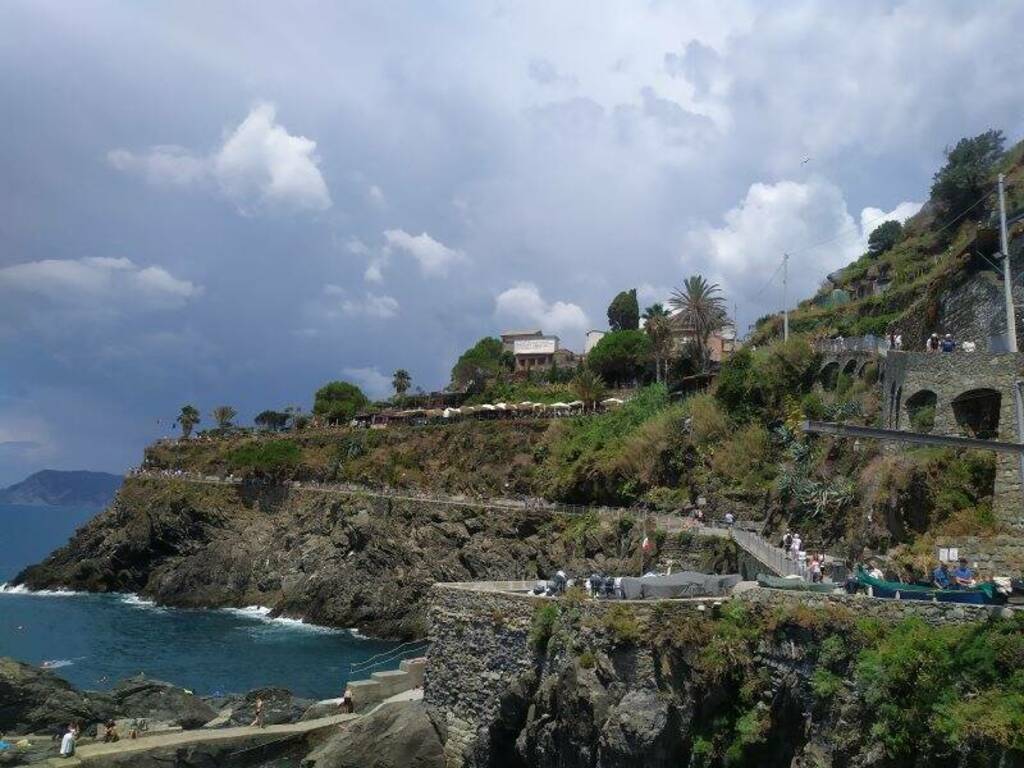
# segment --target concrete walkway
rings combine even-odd
[[[361,716],[354,714],[342,714],[309,721],[277,725],[269,725],[264,728],[252,727],[240,727],[208,730],[200,729],[146,736],[133,740],[125,739],[112,743],[93,743],[80,745],[73,758],[63,759],[59,757],[50,758],[43,764],[50,766],[85,766],[103,757],[122,756],[167,747],[184,747],[199,744],[242,742],[270,742],[285,736],[302,735],[329,728]]]

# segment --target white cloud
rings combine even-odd
[[[135,153],[125,149],[111,150],[107,156],[108,162],[118,171],[141,174],[148,182],[186,186],[210,181],[244,213],[269,209],[322,211],[332,206],[330,194],[319,168],[319,158],[315,155],[316,142],[303,136],[292,135],[276,121],[276,108],[270,103],[259,103],[251,109],[246,118],[227,137],[221,147],[209,156],[198,155],[182,147],[171,145],[158,145],[143,153]]]
[[[558,334],[571,349],[573,339],[588,329],[589,321],[583,309],[576,304],[562,301],[546,302],[535,285],[530,283],[520,283],[498,294],[495,301],[495,315],[499,320],[521,326],[539,327],[546,332]]]
[[[814,178],[807,182],[783,181],[774,184],[752,183],[741,203],[725,213],[723,226],[700,225],[689,232],[683,256],[683,263],[696,272],[705,267],[713,280],[720,283],[727,294],[727,301],[742,301],[752,318],[765,312],[780,309],[782,302],[782,279],[777,270],[785,253],[790,252],[788,300],[791,306],[814,293],[824,276],[858,258],[866,249],[867,239],[874,227],[890,217],[903,221],[921,208],[921,203],[903,202],[887,213],[869,206],[861,212],[859,226],[850,213],[841,190],[826,179]]]
[[[389,248],[394,248],[404,252],[416,259],[420,266],[421,271],[424,275],[439,276],[444,276],[451,265],[468,260],[466,255],[460,251],[453,249],[434,239],[426,232],[414,236],[402,229],[394,229],[383,232]]]
[[[904,201],[891,210],[887,212],[875,207],[867,207],[862,210],[860,218],[861,237],[860,252],[866,251],[868,246],[868,240],[872,231],[884,222],[890,220],[895,220],[903,223],[918,212],[924,206],[921,202]]]
[[[391,378],[383,374],[376,367],[346,367],[342,371],[345,377],[360,387],[371,399],[380,400],[389,397],[393,390]]]
[[[324,294],[331,302],[324,307],[325,314],[332,317],[336,317],[338,311],[348,316],[382,319],[388,319],[397,315],[399,310],[399,302],[393,297],[386,295],[378,295],[368,291],[361,297],[352,297],[348,291],[340,286],[329,284],[324,287]]]
[[[111,302],[121,305],[135,305],[141,308],[175,308],[202,294],[202,287],[188,281],[177,278],[161,266],[140,267],[127,258],[91,257],[73,260],[51,259],[23,263],[0,268],[0,294],[42,297],[57,305],[93,306],[97,308],[109,308]]]

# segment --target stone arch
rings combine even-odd
[[[857,363],[856,358],[848,360],[843,367],[842,373],[846,375],[852,377],[856,375]]]
[[[911,429],[918,432],[931,432],[934,427],[936,408],[938,397],[934,390],[922,389],[916,392],[906,400],[906,408],[908,420]]]
[[[819,379],[824,389],[829,390],[835,389],[840,370],[839,363],[835,361],[832,361],[823,366],[819,374]]]
[[[969,436],[984,439],[992,439],[998,436],[1002,395],[999,391],[987,388],[980,388],[963,392],[952,401],[952,407],[954,418],[960,430]]]

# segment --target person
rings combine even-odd
[[[939,347],[939,341],[937,333],[932,333],[928,339],[926,343],[926,351],[930,352],[934,352],[938,351]]]
[[[340,706],[343,713],[354,713],[354,703],[351,689],[347,686],[343,694]]]
[[[250,727],[258,726],[261,729],[265,727],[264,720],[264,706],[262,698],[257,697],[255,704],[255,713],[254,720],[250,723]]]
[[[75,744],[77,735],[75,725],[72,723],[68,725],[67,730],[62,737],[60,749],[60,756],[63,758],[68,758],[73,756],[75,751]]]
[[[802,541],[798,532],[791,538],[790,550],[793,560],[799,560],[799,554],[802,548]]]
[[[895,350],[896,348],[896,333],[895,329],[891,329],[889,336],[889,348]]]
[[[932,582],[935,587],[939,589],[948,589],[952,587],[952,579],[949,572],[948,566],[945,562],[941,562],[932,572]]]
[[[902,350],[902,337],[901,333],[897,332],[895,336],[895,350]]]
[[[105,731],[103,739],[104,743],[119,742],[119,735],[116,728],[116,723],[112,718],[105,722]]]
[[[814,583],[820,583],[823,577],[822,574],[821,562],[819,560],[817,554],[811,558],[808,570],[811,577],[811,581]]]
[[[945,353],[950,353],[956,351],[956,343],[951,334],[947,333],[941,342],[941,351]]]
[[[960,557],[958,566],[953,572],[953,577],[956,584],[962,587],[973,587],[976,583],[973,570],[968,565],[968,561],[966,557]]]
[[[879,568],[877,562],[872,562],[868,565],[870,566],[867,573],[870,577],[880,580],[884,580],[885,578],[884,572]]]
[[[782,543],[784,551],[789,552],[792,540],[792,534],[787,531],[784,535],[782,539]]]
[[[727,527],[732,527],[735,522],[735,517],[731,511],[727,511],[724,516],[724,522]]]

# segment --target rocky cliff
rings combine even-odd
[[[444,735],[447,765],[498,768],[625,768],[629,766],[753,766],[853,768],[911,766],[1024,766],[1024,681],[1016,671],[1024,648],[1021,619],[993,616],[984,610],[954,606],[906,605],[857,597],[803,599],[762,589],[719,606],[682,601],[657,604],[602,602],[568,598],[556,601],[438,586],[435,592],[425,698]]]
[[[134,477],[127,479],[112,506],[79,530],[68,544],[15,579],[33,589],[66,587],[79,590],[136,592],[166,605],[200,607],[263,605],[281,614],[325,625],[358,628],[373,635],[406,638],[424,634],[424,599],[433,582],[512,578],[545,578],[561,567],[577,573],[599,569],[615,572],[635,570],[637,549],[644,532],[633,518],[612,513],[569,516],[535,508],[488,507],[480,501],[387,496],[270,484],[210,485],[172,477]],[[680,566],[700,567],[721,557],[721,544],[654,536]]]

